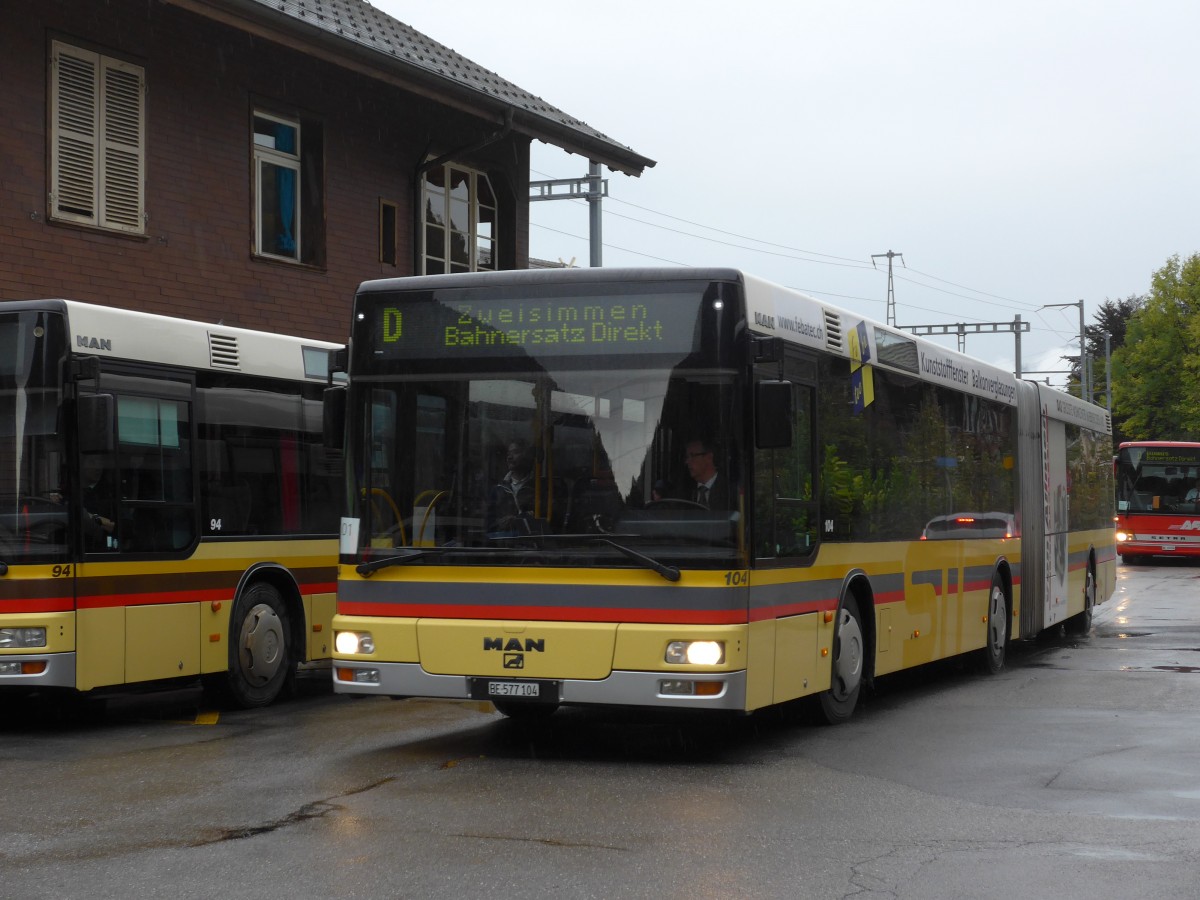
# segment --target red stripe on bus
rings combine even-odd
[[[234,594],[233,588],[216,588],[205,590],[189,590],[169,593],[155,592],[136,594],[100,594],[81,597],[78,603],[78,609],[113,608],[130,606],[232,601]],[[334,592],[335,584],[317,584],[315,585],[300,585],[303,594]]]
[[[8,600],[0,601],[0,613],[48,613],[73,611],[74,607],[73,597],[65,597],[44,598],[21,600]]]
[[[830,599],[787,604],[780,604],[752,609],[750,613],[750,620],[755,622],[791,616],[810,614],[836,609],[837,605],[836,597]]]

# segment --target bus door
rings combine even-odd
[[[782,702],[805,694],[808,686],[828,679],[828,665],[822,676],[819,649],[820,617],[814,614],[795,614],[797,598],[805,595],[799,582],[817,552],[818,536],[817,477],[815,423],[816,361],[788,350],[781,360],[756,364],[754,376],[754,462],[750,476],[751,537],[755,568],[760,571],[751,590],[751,610],[771,609],[774,626],[769,654],[775,663],[770,690],[773,703]],[[752,633],[752,652],[755,641],[764,639]]]
[[[1045,492],[1044,500],[1045,552],[1045,583],[1043,595],[1043,608],[1042,627],[1048,627],[1066,619],[1069,570],[1069,494],[1066,427],[1064,422],[1051,419],[1043,411],[1043,457]]]
[[[201,610],[195,599],[196,576],[180,565],[196,543],[192,411],[193,383],[190,377],[164,371],[131,368],[104,371],[94,392],[79,395],[79,464],[76,476],[82,558],[77,573],[77,680],[79,689],[200,674]]]

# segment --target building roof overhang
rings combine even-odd
[[[274,40],[325,61],[459,109],[499,126],[510,122],[513,130],[635,177],[656,163],[572,116],[371,6],[366,0],[162,0],[170,4],[264,38]]]

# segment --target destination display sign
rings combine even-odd
[[[1146,449],[1142,458],[1142,465],[1150,464],[1167,465],[1165,464],[1193,465],[1200,464],[1200,450],[1193,448],[1179,448],[1151,447]]]
[[[701,295],[700,291],[621,295],[550,297],[456,297],[407,301],[398,297],[370,296],[370,345],[375,358],[473,358],[521,355],[601,355],[658,353],[687,354],[699,347]]]

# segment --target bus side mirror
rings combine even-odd
[[[758,381],[755,386],[755,444],[758,449],[782,449],[792,446],[792,383],[787,381]]]
[[[327,387],[323,392],[323,442],[326,450],[339,451],[344,449],[344,434],[346,417],[347,389],[343,386]]]
[[[348,348],[344,346],[331,351],[328,356],[327,363],[328,370],[327,373],[328,380],[331,385],[334,380],[334,375],[348,373]]]
[[[80,452],[84,454],[103,453],[112,453],[115,444],[113,422],[114,397],[110,394],[81,394],[78,398],[78,428]]]

